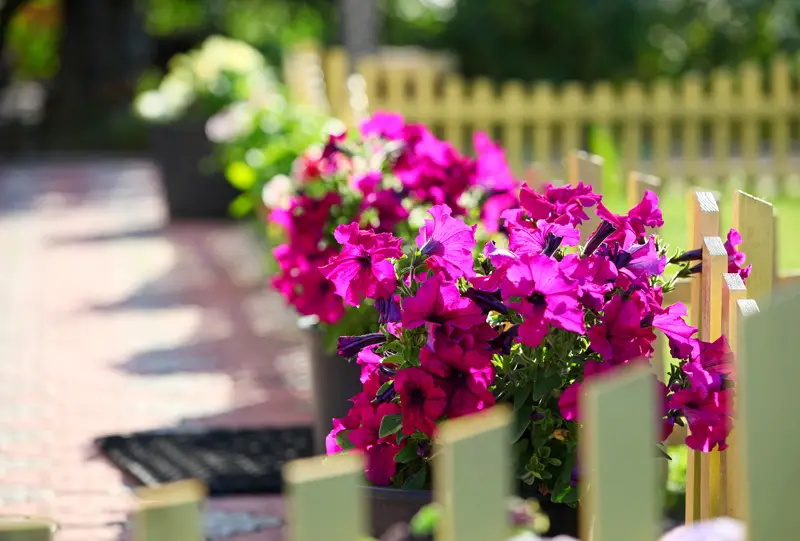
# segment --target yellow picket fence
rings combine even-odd
[[[507,82],[499,85],[481,78],[470,81],[451,71],[420,66],[406,68],[386,65],[377,58],[365,58],[357,65],[357,77],[349,76],[349,60],[344,51],[335,47],[323,53],[308,47],[298,50],[318,55],[317,63],[324,73],[326,94],[333,114],[346,121],[377,110],[395,111],[431,127],[440,136],[468,151],[473,130],[485,131],[503,143],[513,168],[519,173],[535,161],[552,174],[561,177],[563,160],[571,149],[587,147],[587,131],[592,126],[611,130],[620,149],[624,170],[644,170],[663,178],[726,178],[733,172],[783,179],[799,169],[800,156],[793,154],[798,145],[797,122],[800,115],[800,93],[795,72],[788,57],[776,56],[766,68],[750,62],[735,69],[719,69],[708,75],[690,74],[677,81],[659,80],[649,84],[632,81],[621,84],[601,82],[592,85]]]

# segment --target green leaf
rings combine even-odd
[[[515,423],[511,435],[511,442],[515,442],[521,438],[530,425],[531,421],[530,416],[530,412],[524,409],[515,411]]]
[[[384,438],[396,433],[402,428],[402,414],[389,414],[382,418],[379,430],[379,437]]]
[[[388,381],[381,385],[375,396],[379,396],[383,393],[386,392],[393,383],[392,381]]]
[[[562,463],[561,459],[553,458],[548,459],[548,460],[550,464],[556,466],[560,466]]]
[[[410,523],[411,532],[415,537],[432,536],[441,515],[441,508],[435,504],[428,504],[415,514]]]
[[[249,189],[256,181],[256,175],[254,170],[244,162],[240,161],[234,161],[227,166],[225,174],[231,184],[238,189],[245,191]]]
[[[411,439],[394,457],[394,461],[400,463],[407,463],[413,460],[418,458],[417,449],[418,451],[418,444]]]
[[[349,434],[350,430],[342,430],[336,434],[336,443],[345,451],[350,450],[356,446],[349,440]]]
[[[532,395],[534,400],[537,401],[543,398],[555,389],[561,387],[561,377],[558,373],[550,376],[538,377],[534,383],[533,393]]]
[[[561,472],[555,484],[551,500],[557,503],[567,503],[564,499],[572,488],[570,482],[572,472],[575,462],[575,455],[571,454],[567,458],[561,470]]]
[[[232,201],[229,206],[229,213],[235,218],[242,218],[254,210],[255,208],[252,197],[248,194],[241,194]]]
[[[409,490],[421,490],[424,488],[427,477],[427,467],[423,465],[423,467],[419,470],[407,478],[404,483],[402,488]]]
[[[531,391],[529,387],[519,387],[515,389],[513,396],[513,406],[515,411],[520,409],[524,407],[528,399],[531,395]]]
[[[657,451],[657,456],[660,458],[666,458],[666,459],[671,461],[672,459],[671,457],[666,451],[661,444],[656,445]]]

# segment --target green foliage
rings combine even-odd
[[[13,60],[14,76],[23,79],[48,79],[55,75],[59,66],[58,44],[60,33],[59,8],[57,0],[31,0],[20,9],[10,23],[7,32],[7,44],[8,50]]]
[[[254,96],[269,96],[280,92],[273,72],[259,52],[245,43],[220,36],[211,36],[198,49],[171,58],[169,71],[154,89],[144,91],[137,96],[134,107],[139,116],[150,122],[157,123],[171,122],[189,114],[204,120],[232,103],[249,99]],[[148,75],[148,84],[152,85],[152,75]]]

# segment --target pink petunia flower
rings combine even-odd
[[[341,252],[330,260],[328,264],[320,268],[320,272],[335,285],[336,294],[343,298],[346,304],[353,306],[359,306],[362,298],[385,298],[394,294],[397,286],[395,270],[389,258],[398,258],[403,256],[401,248],[402,240],[388,233],[375,234],[372,230],[360,230],[357,223],[338,226],[335,231],[335,238],[343,246]]]
[[[590,328],[588,334],[592,350],[611,363],[618,364],[642,357],[649,357],[653,353],[652,343],[656,340],[651,328],[641,326],[643,306],[633,298],[627,299],[620,295],[615,295],[603,308],[603,314],[600,323]]]
[[[597,211],[597,216],[613,225],[616,229],[608,238],[609,242],[623,242],[627,232],[632,233],[634,240],[643,239],[646,235],[646,227],[662,227],[664,223],[662,214],[658,206],[659,198],[654,192],[647,190],[644,195],[642,201],[635,206],[625,215],[617,215],[608,210],[602,203],[598,204]]]
[[[561,246],[576,246],[580,241],[580,231],[571,225],[562,225],[555,223],[550,223],[544,220],[539,220],[534,227],[518,222],[507,220],[506,225],[509,235],[509,249],[519,256],[526,254],[536,255],[543,254],[549,257]]]
[[[574,281],[568,278],[561,272],[558,262],[543,255],[521,256],[519,261],[508,268],[505,280],[501,287],[501,293],[506,304],[524,316],[524,320],[519,329],[517,340],[532,347],[537,347],[548,332],[550,325],[580,334],[585,334],[584,313],[578,302],[578,289]]]
[[[440,326],[451,328],[469,329],[485,322],[485,318],[480,309],[472,300],[461,296],[457,287],[453,283],[444,282],[439,275],[433,275],[422,284],[415,296],[404,299],[403,303],[402,324],[404,329],[412,329],[425,325],[431,331]]]
[[[433,219],[425,221],[416,239],[416,243],[429,268],[443,272],[449,280],[455,280],[463,276],[468,278],[475,275],[473,251],[476,243],[475,238],[476,226],[467,226],[462,220],[452,217],[450,208],[446,205],[437,205],[428,210]]]
[[[745,283],[752,270],[752,265],[744,266],[746,255],[735,248],[743,242],[740,233],[735,229],[730,229],[724,244],[726,251],[729,256],[728,269],[728,273],[738,273]]]
[[[551,185],[547,186],[544,194],[540,194],[534,191],[526,185],[520,190],[520,203],[534,221],[543,220],[564,225],[569,224],[576,226],[590,219],[584,209],[598,204],[603,197],[598,194],[594,193],[591,186],[587,186],[581,182],[576,186],[565,186],[555,187]]]
[[[432,437],[435,429],[435,424],[444,413],[447,407],[447,396],[443,389],[436,386],[433,376],[422,368],[411,367],[398,371],[395,381],[395,388],[400,397],[402,413],[402,433],[410,436],[417,431]]]

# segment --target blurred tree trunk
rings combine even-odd
[[[362,57],[377,53],[380,44],[380,33],[381,27],[380,14],[380,8],[378,0],[339,0],[340,4],[342,31],[342,42],[354,65]],[[351,70],[355,68],[352,64]]]
[[[134,95],[136,81],[149,58],[149,46],[136,0],[62,0],[62,33],[59,47],[60,69],[51,87],[46,109],[45,122],[48,138],[57,145],[65,140],[73,141],[77,134],[89,145],[105,141],[116,120],[127,115]]]

